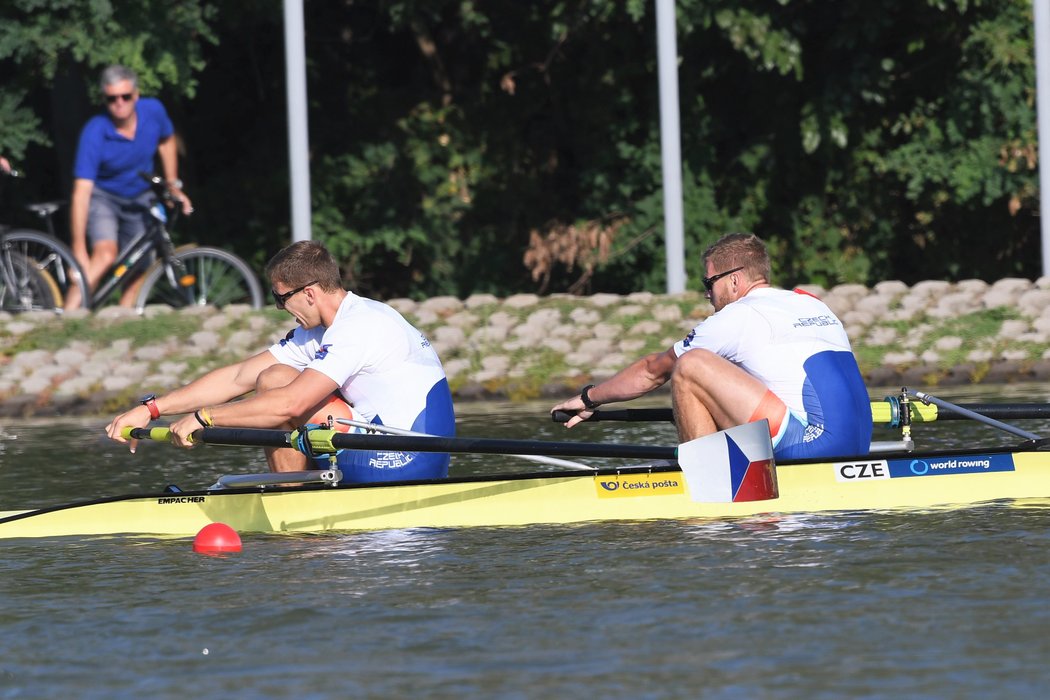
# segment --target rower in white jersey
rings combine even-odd
[[[706,294],[716,311],[670,349],[643,357],[604,382],[585,387],[582,392],[551,409],[576,413],[566,424],[570,428],[591,416],[599,404],[630,400],[650,392],[670,380],[676,425],[682,442],[748,422],[768,419],[775,455],[779,458],[850,456],[868,453],[873,429],[869,397],[842,323],[824,303],[808,293],[773,288],[770,284],[770,262],[764,242],[752,234],[728,234],[704,252]]]
[[[190,414],[171,425],[174,443],[189,446],[192,433],[207,425],[290,429],[324,420],[330,415],[442,436],[454,436],[455,420],[450,390],[441,362],[428,340],[391,306],[344,291],[337,264],[323,244],[302,240],[280,251],[266,266],[277,308],[287,310],[299,323],[284,339],[261,353],[209,373],[191,383],[162,396],[147,396],[140,406],[115,418],[106,430],[117,441],[124,426],[143,427],[163,414]],[[437,478],[448,476],[449,455],[434,453],[342,450],[336,457],[345,483]],[[329,466],[323,457],[311,466],[306,455],[288,447],[266,451],[271,470],[279,472]],[[254,390],[254,396],[240,400],[233,400]]]

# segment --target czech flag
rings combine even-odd
[[[693,440],[678,446],[678,459],[693,501],[715,503],[767,500],[779,497],[768,420],[763,419]]]

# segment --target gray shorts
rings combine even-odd
[[[93,245],[100,241],[118,241],[118,250],[122,251],[140,234],[145,231],[150,216],[148,208],[155,198],[152,190],[147,190],[137,197],[130,199],[118,196],[95,187],[91,194],[87,227],[87,236]]]

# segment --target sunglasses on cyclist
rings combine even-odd
[[[127,93],[121,94],[105,95],[105,100],[111,104],[115,103],[118,99],[126,102],[130,102],[134,98],[134,93]]]
[[[271,288],[271,292],[273,296],[275,303],[277,309],[284,309],[286,303],[291,297],[312,285],[317,284],[316,280],[282,294],[278,293]]]
[[[702,278],[703,285],[708,292],[711,292],[714,283],[726,276],[744,269],[744,267],[740,266],[724,272],[716,274],[710,277],[706,277]]]

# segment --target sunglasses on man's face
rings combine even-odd
[[[134,97],[134,93],[127,93],[125,94],[121,94],[105,95],[105,99],[108,103],[112,104],[118,101],[118,100],[122,100],[126,102],[130,102]]]
[[[277,309],[284,309],[287,301],[293,296],[310,286],[317,283],[317,280],[304,285],[282,294],[278,293],[271,288],[271,292],[273,296],[275,303]]]
[[[710,293],[714,284],[719,280],[733,273],[743,270],[745,268],[741,267],[737,267],[730,270],[707,277],[702,278],[702,282],[705,288]]]

